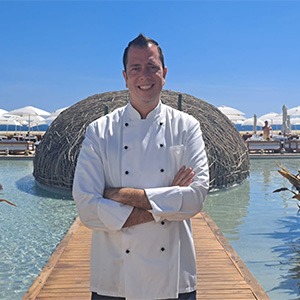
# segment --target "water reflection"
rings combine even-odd
[[[272,248],[272,251],[278,255],[279,259],[278,264],[280,265],[280,269],[286,270],[286,275],[283,275],[281,280],[278,286],[273,288],[272,290],[281,290],[279,289],[287,290],[290,295],[300,295],[300,231],[300,221],[299,216],[291,216],[282,219],[278,221],[282,226],[274,232],[266,235],[267,237],[281,241],[279,245]]]
[[[205,209],[210,215],[230,242],[236,251],[269,295],[271,300],[300,300],[300,217],[297,213],[298,209],[297,204],[290,193],[272,193],[276,189],[283,187],[290,187],[289,182],[277,172],[278,168],[273,160],[251,160],[250,169],[250,177],[240,186],[223,191],[210,194],[205,203]],[[19,161],[13,162],[0,160],[0,182],[4,185],[3,197],[16,203],[17,207],[2,204],[0,212],[0,234],[1,238],[0,249],[1,256],[0,265],[0,299],[19,299],[34,279],[65,232],[69,227],[77,213],[74,202],[62,200],[36,186],[32,174],[32,161]],[[276,161],[294,173],[297,173],[300,163],[296,159]]]
[[[249,181],[245,181],[242,185],[229,189],[209,194],[207,200],[205,204],[205,210],[209,212],[210,216],[214,219],[217,225],[222,228],[223,233],[230,234],[232,239],[239,239],[239,235],[238,226],[243,223],[243,219],[247,213],[247,209],[249,205],[250,197],[249,193],[250,191],[250,186]],[[224,209],[224,201],[226,201],[226,209]],[[222,218],[218,218],[219,215],[222,215]]]
[[[270,169],[263,168],[262,173],[263,180],[264,184],[268,185],[271,181],[271,174]]]
[[[49,192],[42,189],[36,185],[32,173],[33,168],[32,161],[8,161],[0,160],[0,181],[3,186],[3,192],[1,196],[15,203],[18,207],[13,207],[9,205],[0,205],[0,234],[1,238],[0,247],[1,258],[0,263],[0,300],[21,299],[23,295],[41,270],[44,265],[55,248],[67,231],[77,215],[77,211],[73,201],[68,201],[60,196]]]
[[[26,193],[37,196],[41,197],[57,199],[72,200],[72,196],[71,193],[67,193],[67,192],[64,193],[60,192],[60,193],[53,191],[46,190],[46,189],[39,186],[32,175],[27,175],[17,180],[16,185],[19,190]]]
[[[289,182],[277,172],[278,168],[276,162],[290,170],[294,175],[298,171],[300,163],[295,159],[272,160],[261,159],[250,161],[250,176],[240,187],[208,195],[204,208],[220,228],[222,232],[259,282],[272,300],[300,300],[300,217],[296,200],[292,199],[292,194],[288,192],[273,193],[274,190],[283,187],[291,187]]]

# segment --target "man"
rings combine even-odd
[[[123,74],[130,96],[130,103],[91,123],[87,129],[76,167],[73,188],[73,194],[81,221],[93,231],[91,255],[91,281],[92,299],[126,299],[196,299],[196,275],[195,254],[191,229],[190,219],[201,210],[209,185],[209,179],[206,153],[199,122],[191,116],[161,103],[160,96],[167,72],[162,51],[157,42],[140,34],[137,38],[128,44],[123,57],[124,69]]]
[[[262,128],[263,132],[263,139],[266,140],[270,140],[270,133],[272,129],[269,125],[267,120],[266,122],[265,120],[265,124]]]

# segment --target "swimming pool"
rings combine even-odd
[[[280,160],[268,159],[251,159],[250,164],[250,177],[241,186],[217,193],[213,193],[209,195],[205,204],[205,209],[210,215],[255,277],[259,282],[272,300],[281,300],[300,299],[300,215],[298,211],[297,201],[291,198],[292,194],[288,192],[272,193],[277,189],[283,187],[290,187],[288,180],[282,177],[277,171],[279,169],[275,162],[283,165],[295,174],[300,167],[300,159],[286,159]]]
[[[77,214],[74,202],[71,200],[67,200],[60,196],[45,191],[36,186],[32,173],[33,169],[33,163],[29,160],[0,160],[0,182],[3,186],[3,190],[0,197],[9,200],[17,205],[17,208],[4,203],[0,203],[0,253],[1,257],[0,262],[0,299],[3,300],[21,299],[23,295],[27,290],[48,260],[52,252],[68,230],[70,226],[73,222]]]
[[[269,295],[272,300],[281,300],[300,299],[300,216],[296,202],[288,192],[278,193],[271,193],[276,189],[282,187],[289,187],[289,183],[277,171],[275,160],[251,160],[250,178],[240,186],[220,192],[211,193],[206,200],[205,209],[220,228],[233,247]],[[0,300],[21,299],[47,261],[52,252],[65,234],[77,215],[76,208],[73,201],[45,191],[36,186],[32,175],[33,167],[32,160],[21,161],[0,160],[0,182],[4,188],[1,198],[5,198],[17,204],[17,208],[0,202],[0,251],[1,255],[0,266]],[[276,161],[296,173],[300,164],[300,159],[285,159],[281,161]]]

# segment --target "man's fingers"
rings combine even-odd
[[[187,168],[184,166],[182,167],[181,167],[175,176],[175,177],[172,183],[173,186],[177,185],[182,186],[187,186],[192,183],[192,180],[195,174],[192,169],[191,167]]]
[[[183,172],[184,172],[185,167],[183,167],[185,166],[181,167],[175,176],[173,180],[172,185],[178,185],[178,181],[179,182]]]
[[[191,172],[190,172],[185,176],[187,177],[182,178],[181,182],[180,183],[181,186],[187,186],[191,184],[193,180],[193,178],[195,174],[192,170]]]
[[[181,181],[184,175],[185,170],[185,166],[184,166],[182,167],[181,167],[175,176],[173,180],[172,185],[179,185],[179,184]]]

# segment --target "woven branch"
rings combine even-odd
[[[71,191],[76,163],[79,152],[84,136],[86,128],[92,121],[119,107],[126,105],[130,99],[127,91],[117,91],[93,95],[79,102],[65,110],[56,118],[48,129],[37,149],[34,161],[34,170],[33,174],[37,182],[43,186],[50,188]],[[192,115],[200,122],[207,153],[209,163],[210,175],[210,189],[215,189],[226,188],[240,183],[246,179],[249,174],[249,159],[247,150],[239,133],[232,124],[228,118],[224,115],[215,107],[204,101],[187,94],[167,90],[163,90],[161,97],[162,102],[175,108],[182,107],[182,110]],[[182,96],[179,102],[178,100],[180,95]]]

